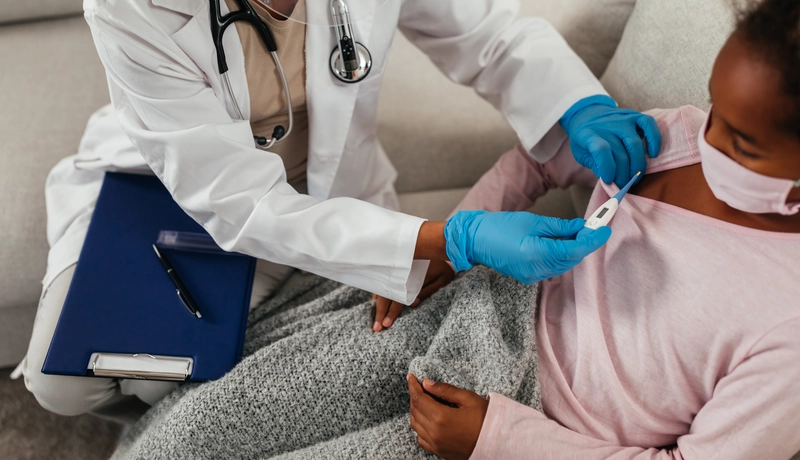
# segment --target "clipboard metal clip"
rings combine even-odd
[[[93,353],[87,367],[94,376],[133,379],[144,379],[178,381],[186,381],[193,371],[193,359],[184,357],[157,356],[145,353],[129,354]]]

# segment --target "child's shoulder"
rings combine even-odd
[[[697,212],[701,212],[702,204],[711,193],[706,184],[702,172],[698,147],[698,136],[707,114],[694,106],[685,106],[677,109],[657,109],[645,112],[656,119],[662,136],[662,146],[659,156],[648,160],[648,167],[645,177],[632,189],[631,194],[670,204]],[[686,190],[695,190],[693,194],[686,194]]]
[[[648,160],[647,174],[679,168],[699,163],[700,159],[697,143],[699,132],[707,116],[706,112],[694,106],[685,106],[677,109],[655,109],[645,113],[656,118],[662,137],[662,144],[659,156]]]

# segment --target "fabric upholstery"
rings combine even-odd
[[[0,173],[0,236],[0,289],[3,295],[0,301],[0,366],[15,363],[24,354],[41,288],[40,282],[45,271],[48,247],[45,230],[44,184],[48,172],[58,160],[76,151],[89,115],[108,101],[107,87],[103,70],[95,51],[88,28],[80,15],[66,19],[0,26],[0,62],[14,62],[14,66],[5,66],[0,75],[0,144],[0,157],[4,163]]]
[[[31,336],[36,310],[36,303],[12,307],[4,306],[0,311],[0,368],[19,362],[24,354]]]
[[[638,2],[627,26],[616,53],[610,63],[602,81],[609,92],[623,106],[639,110],[658,108],[674,108],[690,104],[705,110],[709,107],[707,86],[711,70],[716,56],[732,30],[733,12],[727,0],[648,0]]]
[[[3,8],[0,9],[0,24],[35,20],[54,17],[70,15],[82,14],[83,10],[81,0],[8,0],[3,3]]]
[[[392,52],[384,73],[384,82],[381,90],[378,119],[379,136],[393,163],[400,173],[396,185],[400,193],[469,187],[505,152],[518,142],[516,135],[505,120],[491,105],[480,98],[470,88],[454,85],[417,49],[399,32],[395,37]]]
[[[570,45],[583,59],[596,75],[602,75],[615,51],[637,0],[563,0],[559,1],[547,0],[521,0],[521,14],[525,16],[537,16],[544,17],[560,31]]]
[[[0,76],[0,132],[0,156],[5,164],[0,170],[0,208],[3,218],[0,228],[0,260],[0,291],[4,294],[0,307],[36,302],[41,287],[38,282],[44,273],[47,247],[45,232],[44,184],[47,173],[58,160],[76,151],[89,115],[108,100],[105,78],[87,27],[81,16],[65,20],[41,22],[0,27],[0,62],[16,62],[15,66],[6,66]]]
[[[464,188],[401,194],[400,199],[401,209],[407,213],[434,221],[441,221],[447,218],[466,195],[470,188]],[[589,197],[584,195],[586,189],[590,195],[593,189],[577,188],[568,191],[564,190],[551,190],[546,196],[541,198],[529,211],[538,214],[567,219],[578,217],[574,203],[588,202]],[[583,209],[587,206],[583,203]]]
[[[462,188],[399,194],[401,210],[406,213],[421,217],[433,221],[440,221],[446,219],[468,192],[470,187]]]

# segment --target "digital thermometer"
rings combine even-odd
[[[642,173],[640,172],[632,178],[630,182],[613,197],[606,202],[588,218],[585,227],[595,230],[603,226],[608,225],[618,209],[620,204],[624,197]]]

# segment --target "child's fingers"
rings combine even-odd
[[[375,318],[373,325],[373,332],[380,332],[383,328],[382,324],[389,310],[390,305],[392,301],[383,297],[377,296],[375,303],[376,303]]]
[[[400,303],[392,301],[388,312],[382,322],[382,326],[385,328],[388,328],[392,326],[394,322],[402,311],[404,305]]]
[[[420,447],[433,454],[436,455],[435,452],[436,452],[434,448],[426,438],[419,436],[418,437],[418,443]]]
[[[415,431],[420,438],[431,439],[430,435],[425,428],[413,414],[410,415],[410,426],[413,431]]]

